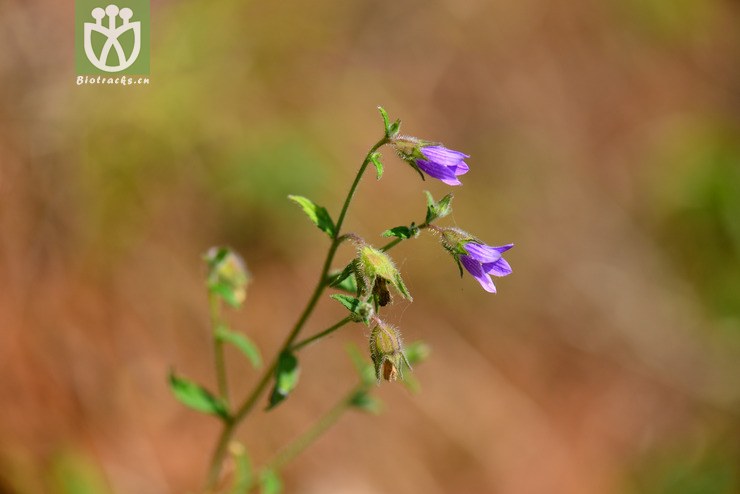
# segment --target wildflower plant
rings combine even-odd
[[[452,193],[436,200],[426,191],[426,214],[422,222],[390,228],[381,233],[382,237],[393,238],[382,246],[375,246],[355,232],[343,232],[342,228],[359,183],[371,164],[379,181],[385,168],[379,150],[388,145],[424,179],[429,176],[451,186],[461,185],[460,177],[469,171],[466,154],[446,148],[441,144],[399,134],[400,120],[391,122],[384,109],[379,108],[384,125],[383,137],[369,150],[362,163],[335,221],[327,209],[302,196],[288,196],[331,241],[314,289],[297,321],[287,333],[280,347],[264,366],[260,351],[247,334],[231,329],[223,316],[224,306],[239,309],[246,299],[251,276],[242,257],[226,247],[214,247],[203,256],[208,269],[207,280],[216,380],[216,392],[171,371],[169,377],[170,387],[176,398],[191,409],[217,417],[222,426],[209,466],[204,492],[247,493],[259,488],[261,493],[274,494],[282,490],[281,469],[337,421],[349,408],[377,413],[381,406],[371,391],[381,380],[392,381],[399,379],[413,390],[417,385],[409,373],[414,365],[422,361],[429,352],[420,341],[404,347],[400,329],[381,319],[381,311],[392,302],[394,293],[409,301],[413,299],[388,251],[403,241],[416,238],[427,230],[438,236],[443,247],[453,258],[463,276],[463,267],[489,292],[497,291],[490,276],[507,276],[512,270],[503,255],[513,244],[493,248],[459,228],[437,226],[436,222],[451,214]],[[358,373],[358,383],[303,435],[283,448],[257,472],[253,471],[245,446],[234,439],[237,429],[265,398],[264,409],[269,411],[282,404],[298,385],[300,376],[299,352],[350,323],[363,324],[368,328],[369,355],[363,356],[355,346],[348,350]],[[240,400],[231,400],[224,355],[225,344],[236,347],[261,375],[251,391]],[[344,317],[327,328],[305,337],[303,333],[318,303],[329,289],[338,291],[330,296],[343,307]],[[334,258],[340,246],[346,243],[354,244],[355,256],[344,268],[334,269]],[[227,457],[232,459],[233,475],[225,476],[221,473]]]

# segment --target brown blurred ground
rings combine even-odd
[[[414,240],[393,251],[416,301],[392,311],[407,340],[424,339],[434,349],[430,360],[414,372],[424,390],[414,397],[399,386],[384,385],[377,391],[387,405],[382,417],[351,414],[285,471],[288,493],[740,493],[740,132],[740,13],[736,2],[714,0],[578,1],[309,2],[152,2],[151,87],[75,87],[71,4],[10,0],[0,6],[0,492],[182,493],[198,489],[217,433],[215,422],[181,408],[170,396],[165,378],[169,366],[213,385],[201,254],[212,244],[230,244],[245,256],[255,276],[246,309],[231,319],[268,353],[278,346],[313,284],[327,242],[285,198],[288,193],[305,194],[335,212],[366,148],[379,137],[378,103],[402,119],[405,132],[440,141],[473,155],[450,220],[493,244],[517,243],[508,257],[515,274],[498,282],[498,295],[485,294],[470,277],[463,278],[431,237]],[[302,384],[288,403],[270,414],[259,413],[239,434],[258,465],[328,408],[355,379],[343,349],[348,341],[365,347],[363,331],[353,326],[302,354]],[[347,227],[367,237],[422,216],[424,187],[442,195],[442,184],[424,183],[386,152],[386,175],[380,183],[366,176]],[[256,375],[232,353],[232,379],[244,394]],[[335,321],[342,312],[327,300],[307,331]]]

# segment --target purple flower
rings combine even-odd
[[[468,172],[470,167],[463,161],[470,156],[457,151],[448,149],[440,145],[422,146],[419,150],[423,157],[423,159],[417,156],[414,160],[419,169],[434,178],[438,179],[446,184],[454,186],[462,184],[457,177]]]
[[[496,293],[496,288],[492,280],[490,275],[501,277],[506,276],[513,271],[507,261],[502,256],[503,253],[512,248],[514,244],[509,244],[498,247],[489,246],[481,243],[473,242],[467,242],[464,247],[468,255],[460,254],[459,259],[462,265],[480,284],[485,290],[491,293]]]

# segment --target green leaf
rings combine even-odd
[[[433,197],[429,191],[424,191],[427,199],[427,206],[426,223],[429,224],[438,218],[442,218],[448,215],[452,212],[451,203],[453,196],[451,193],[446,195],[438,202],[434,201]]]
[[[177,376],[171,371],[169,375],[169,380],[170,388],[178,400],[185,405],[195,410],[208,414],[216,415],[226,419],[229,415],[225,405],[222,401],[207,390],[201,386],[194,382]]]
[[[274,470],[266,470],[262,472],[261,477],[260,486],[261,484],[261,494],[279,494],[283,491],[283,486],[282,481],[278,475]]]
[[[376,169],[377,180],[380,180],[383,174],[383,165],[381,161],[380,160],[380,154],[378,153],[373,153],[370,157],[371,162],[373,163]]]
[[[360,390],[352,396],[349,402],[351,406],[355,407],[367,412],[375,414],[379,414],[382,409],[382,402],[370,394],[365,390]]]
[[[279,357],[275,373],[275,384],[270,397],[267,410],[270,410],[286,399],[288,395],[297,385],[300,372],[297,358],[291,352],[283,352]]]
[[[377,108],[380,113],[384,123],[384,128],[386,132],[386,136],[388,134],[390,127],[390,122],[389,117],[386,111],[383,107],[379,106]]]
[[[358,289],[356,280],[354,276],[355,270],[354,262],[350,262],[342,271],[335,271],[329,275],[327,282],[328,286],[346,291],[350,293],[358,293]]]
[[[230,494],[248,494],[252,481],[252,468],[250,459],[244,446],[240,443],[236,442],[232,442],[229,449],[234,459],[235,467],[234,482]]]
[[[352,313],[357,313],[358,308],[362,305],[362,301],[354,297],[348,295],[340,294],[334,294],[330,297],[340,303]]]
[[[405,354],[407,359],[411,365],[415,365],[420,363],[427,359],[431,351],[430,347],[422,341],[417,341],[410,344],[405,347]]]
[[[250,361],[255,369],[262,367],[262,359],[259,350],[253,342],[244,334],[230,330],[226,326],[222,325],[215,330],[215,337],[220,341],[232,344],[234,346],[242,352]]]
[[[352,320],[357,321],[362,321],[368,324],[370,319],[374,313],[374,312],[369,304],[349,295],[341,294],[334,294],[330,297],[340,303],[352,313]]]
[[[374,384],[376,381],[374,366],[366,360],[360,352],[356,345],[351,344],[346,347],[346,350],[352,362],[355,367],[362,382],[367,385]]]
[[[406,226],[400,226],[384,231],[381,235],[384,237],[397,237],[403,239],[408,239],[413,237],[414,233],[412,229]]]
[[[336,228],[327,210],[323,207],[317,205],[305,197],[293,195],[288,195],[289,199],[299,205],[309,218],[318,228],[326,233],[329,237],[333,238],[336,232]]]

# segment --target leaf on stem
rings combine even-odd
[[[364,389],[358,391],[350,398],[349,403],[350,405],[363,411],[378,415],[382,410],[382,402],[373,396]]]
[[[310,200],[304,197],[295,195],[288,195],[289,199],[299,205],[309,218],[318,228],[326,233],[329,237],[333,238],[336,232],[336,227],[327,210],[323,207],[317,205]]]
[[[404,226],[400,226],[384,231],[381,235],[384,237],[395,237],[403,239],[408,239],[414,237],[414,231],[410,227]]]
[[[451,203],[453,196],[451,193],[446,195],[438,202],[434,200],[432,194],[428,191],[424,191],[427,199],[427,206],[426,223],[429,224],[438,218],[442,218],[448,215],[452,212]]]
[[[286,399],[288,395],[297,385],[300,372],[298,361],[294,354],[287,351],[280,354],[275,371],[275,384],[270,397],[267,410],[270,410]]]
[[[327,282],[328,286],[342,290],[351,293],[358,293],[358,288],[355,276],[355,269],[354,262],[350,262],[342,271],[336,271],[329,275]]]
[[[376,172],[377,180],[380,180],[383,174],[383,165],[381,161],[380,160],[380,154],[376,152],[372,154],[371,153],[370,160],[376,168]]]
[[[341,294],[334,294],[330,297],[335,300],[336,300],[352,313],[352,320],[357,322],[362,321],[368,324],[371,317],[373,316],[374,312],[371,305],[356,298],[349,295]]]
[[[176,376],[172,370],[169,375],[169,380],[170,388],[177,399],[189,408],[208,414],[216,415],[222,418],[227,419],[229,415],[225,405],[222,400],[215,396],[205,388],[194,382],[184,378]]]
[[[231,344],[241,351],[247,358],[255,369],[262,367],[262,359],[258,348],[247,336],[241,333],[233,331],[224,325],[219,325],[215,331],[215,336],[219,341]]]

